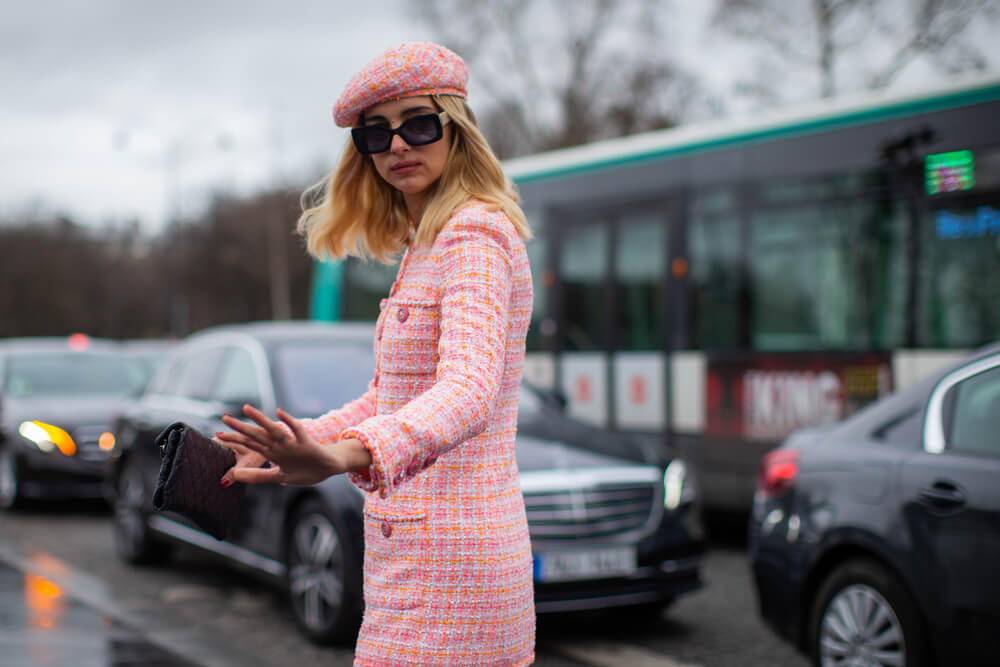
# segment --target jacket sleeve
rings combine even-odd
[[[439,456],[483,431],[498,394],[504,365],[509,303],[513,279],[511,255],[511,237],[516,234],[508,220],[504,229],[493,220],[468,215],[451,220],[440,233],[434,243],[441,273],[440,334],[437,345],[438,362],[434,385],[393,413],[374,416],[343,432],[340,437],[360,439],[372,455],[373,462],[367,471],[350,475],[350,480],[367,491],[377,491],[384,497],[394,492],[399,485],[433,463]]]
[[[330,444],[340,439],[341,432],[348,427],[356,425],[375,414],[374,397],[376,392],[373,380],[363,395],[339,408],[330,411],[318,417],[299,420],[301,425],[312,438],[323,444]]]

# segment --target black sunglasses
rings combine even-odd
[[[443,135],[443,125],[451,121],[446,112],[414,116],[404,121],[395,129],[380,124],[366,125],[352,128],[351,133],[354,144],[358,151],[363,154],[376,154],[389,150],[394,135],[399,135],[409,146],[421,146],[433,143],[441,139]]]

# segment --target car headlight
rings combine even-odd
[[[35,420],[31,421],[25,421],[20,424],[18,431],[22,437],[36,445],[39,450],[48,453],[58,448],[61,453],[67,456],[73,456],[76,452],[76,445],[71,436],[64,430],[56,426]]]
[[[689,479],[687,467],[684,461],[680,459],[674,459],[667,467],[664,473],[664,505],[666,509],[673,510],[694,500],[696,493],[693,479]]]

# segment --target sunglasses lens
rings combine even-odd
[[[363,126],[354,128],[351,131],[353,141],[358,151],[363,154],[371,154],[383,152],[389,149],[393,134],[388,128],[381,126]]]
[[[399,127],[398,131],[405,141],[412,146],[418,146],[432,143],[440,139],[442,135],[442,127],[437,114],[430,114],[412,118],[406,121]]]

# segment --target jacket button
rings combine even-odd
[[[406,306],[400,306],[397,312],[397,318],[400,323],[405,322],[408,318],[409,312]]]
[[[387,521],[383,521],[381,526],[381,530],[382,534],[385,538],[390,538],[392,531],[392,525]]]

